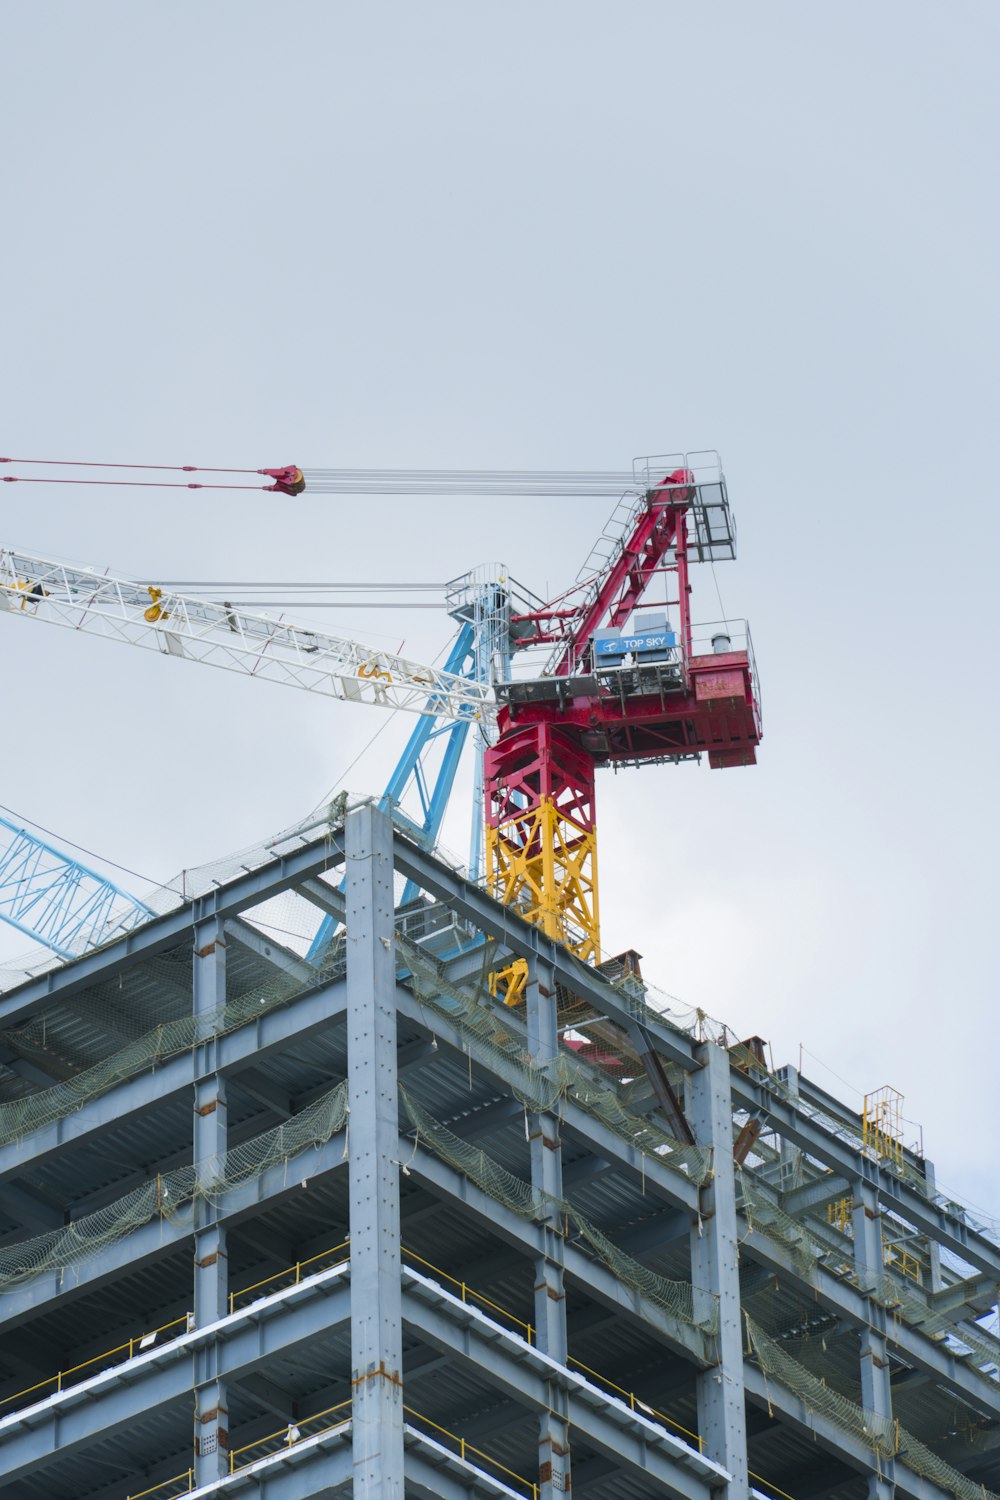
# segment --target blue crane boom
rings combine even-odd
[[[475,693],[488,686],[496,669],[502,676],[509,656],[509,600],[505,568],[495,565],[473,571],[449,585],[449,611],[460,624],[443,668],[425,678],[436,688],[420,703],[411,692],[405,705],[421,714],[380,799],[407,823],[415,840],[430,851],[435,848],[473,718],[461,703],[456,718],[456,688]],[[144,922],[153,911],[124,890],[24,828],[0,818],[0,875],[0,918],[68,960]],[[470,867],[472,879],[481,874],[481,815],[482,752],[491,735],[491,722],[483,715],[476,724],[477,747]],[[332,920],[325,918],[307,954],[313,960],[327,944],[333,932]],[[57,575],[47,575],[46,600]],[[418,892],[408,886],[403,900],[412,899]]]
[[[130,931],[153,915],[152,910],[120,887],[21,826],[0,815],[0,918],[66,959],[74,958],[114,936]]]

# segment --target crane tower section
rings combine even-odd
[[[623,498],[573,587],[555,600],[511,617],[513,650],[549,649],[543,670],[497,684],[500,736],[485,756],[486,868],[493,892],[586,960],[599,959],[600,943],[594,772],[600,766],[641,766],[707,758],[712,769],[753,765],[761,733],[760,701],[750,636],[744,621],[692,625],[690,566],[735,557],[735,529],[718,455],[701,454],[637,462],[636,492]],[[654,580],[665,581],[663,601],[655,610],[639,610]],[[508,1001],[519,999],[517,974],[504,975]]]

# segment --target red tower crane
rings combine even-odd
[[[720,623],[708,643],[694,639],[690,605],[689,564],[735,556],[735,537],[722,469],[695,472],[695,455],[645,487],[634,505],[620,504],[605,535],[607,550],[562,598],[511,617],[514,650],[550,644],[553,649],[542,675],[497,684],[500,738],[485,754],[486,873],[496,895],[590,962],[600,958],[595,795],[597,766],[649,765],[707,756],[711,768],[752,765],[761,735],[760,705],[749,634],[735,650],[728,625]],[[679,627],[675,633],[666,617],[632,618],[655,577],[672,579]],[[496,979],[510,1004],[520,999],[524,966],[515,964]]]
[[[631,474],[507,471],[304,470],[294,465],[251,470],[57,461],[59,471],[113,468],[129,475],[117,479],[3,474],[3,482],[135,485],[203,489],[262,489],[296,498],[304,491],[320,494],[622,496],[600,540],[571,588],[549,603],[525,598],[509,582],[499,587],[513,653],[549,647],[544,666],[495,684],[500,737],[486,752],[484,774],[487,876],[495,895],[589,962],[600,958],[594,771],[599,766],[639,766],[707,757],[712,769],[753,764],[761,733],[760,702],[749,632],[735,645],[729,621],[696,630],[692,624],[690,566],[735,557],[735,530],[717,453],[636,460]],[[0,601],[57,619],[68,612],[78,630],[80,599],[90,627],[142,645],[153,641],[176,654],[258,672],[340,697],[363,698],[447,717],[494,717],[485,670],[475,684],[397,660],[375,663],[364,647],[222,609],[130,585],[10,553],[8,587],[0,577]],[[641,617],[636,613],[657,577],[667,582],[662,615]],[[524,966],[515,964],[494,980],[511,1004],[520,997]],[[205,480],[135,478],[138,470],[209,476]],[[4,463],[49,466],[52,461],[0,459]],[[495,644],[499,658],[506,658],[507,638]],[[263,476],[272,484],[238,482]]]

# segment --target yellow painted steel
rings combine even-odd
[[[487,884],[496,898],[588,962],[600,957],[599,911],[596,828],[584,830],[547,797],[531,812],[518,811],[495,827],[487,825],[485,836]],[[506,1004],[517,1004],[523,997],[527,973],[525,962],[519,959],[493,975],[493,993],[503,996]]]
[[[292,1447],[307,1438],[345,1428],[351,1423],[351,1397],[310,1417],[299,1419],[268,1435],[242,1447],[232,1450],[229,1456],[229,1473],[233,1474],[265,1457]]]
[[[883,1158],[901,1167],[904,1159],[901,1109],[903,1097],[897,1090],[887,1084],[865,1096],[862,1117],[862,1142]]]

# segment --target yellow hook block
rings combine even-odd
[[[153,624],[160,620],[169,618],[169,613],[158,603],[163,596],[163,589],[148,585],[147,590],[151,600],[151,604],[144,612],[144,618],[148,623]]]

